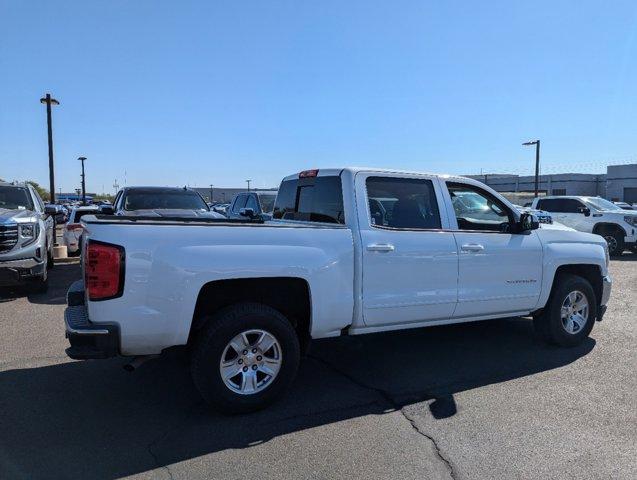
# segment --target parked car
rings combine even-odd
[[[607,241],[609,250],[611,256],[621,255],[625,249],[637,250],[637,211],[624,210],[613,203],[600,197],[578,196],[547,196],[540,198],[536,198],[533,203],[533,207],[542,209],[550,212],[555,220],[578,231],[594,233],[602,236]]]
[[[567,348],[583,342],[605,312],[611,289],[607,244],[599,235],[541,228],[533,214],[521,213],[500,194],[475,180],[459,177],[352,168],[305,171],[283,179],[273,210],[273,220],[247,219],[224,222],[160,221],[153,219],[86,217],[85,280],[71,286],[65,315],[66,333],[71,345],[65,352],[74,359],[140,356],[131,366],[176,345],[190,345],[192,375],[197,389],[209,403],[226,412],[245,412],[265,407],[287,390],[296,375],[302,351],[315,339],[515,316],[532,316],[535,327],[544,340]],[[471,207],[467,210],[456,199],[471,195]]]
[[[625,202],[615,201],[617,202],[612,202],[619,207],[624,210],[637,210],[637,206],[636,208],[635,206]]]
[[[224,219],[223,215],[213,212],[200,194],[194,190],[186,188],[168,187],[125,187],[118,192],[112,205],[100,205],[100,213],[109,214],[131,216],[158,217],[205,218]]]
[[[69,212],[63,205],[59,205],[51,203],[47,203],[44,207],[49,207],[49,210],[56,212],[54,216],[56,224],[60,225],[67,222]]]
[[[53,267],[53,258],[52,251],[55,240],[53,217],[57,212],[56,206],[46,206],[37,192],[29,183],[0,183],[0,286],[27,285],[37,291],[45,291],[48,286],[48,270]]]
[[[85,215],[93,215],[100,212],[98,206],[80,206],[72,208],[68,221],[64,227],[63,238],[64,243],[67,247],[67,251],[70,256],[81,253],[82,243],[83,226],[80,222],[80,219]]]
[[[271,192],[245,192],[236,194],[226,212],[226,217],[237,219],[248,217],[262,218],[264,220],[272,219],[272,212],[277,193]]]

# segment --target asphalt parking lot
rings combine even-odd
[[[57,265],[50,275],[51,287],[47,294],[27,294],[19,290],[0,290],[0,479],[72,478],[207,478],[396,478],[561,478],[637,478],[637,354],[635,306],[637,302],[637,255],[625,255],[610,265],[615,284],[606,318],[596,325],[588,342],[569,350],[544,345],[534,335],[529,320],[511,319],[315,342],[290,395],[265,412],[229,418],[207,410],[191,383],[186,357],[180,350],[148,362],[131,374],[122,369],[125,359],[83,362],[70,361],[64,354],[63,314],[66,288],[80,275],[78,264]]]

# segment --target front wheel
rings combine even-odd
[[[534,319],[534,326],[536,330],[547,342],[561,346],[575,346],[581,343],[590,334],[597,315],[597,306],[596,297],[590,283],[585,279],[576,275],[568,274],[563,274],[555,278],[556,283],[543,313]]]
[[[192,355],[191,369],[195,386],[207,402],[224,413],[243,413],[261,409],[273,402],[287,390],[296,376],[300,360],[300,348],[296,332],[286,317],[276,310],[265,305],[253,303],[242,303],[227,308],[208,318],[195,343]]]
[[[620,232],[614,231],[616,232],[609,232],[602,234],[607,243],[609,252],[609,255],[614,257],[622,255],[625,247],[623,234]]]

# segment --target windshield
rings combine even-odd
[[[22,210],[33,210],[31,198],[27,189],[22,187],[6,186],[0,186],[0,208],[15,210],[17,209]]]
[[[141,210],[166,209],[173,209],[194,210],[209,211],[209,207],[201,197],[200,195],[193,191],[185,190],[153,190],[139,191],[131,190],[126,196],[124,203],[124,209],[128,211]]]
[[[620,207],[609,201],[602,198],[596,197],[589,197],[584,200],[598,210],[606,210],[611,211],[622,210]]]
[[[274,204],[276,197],[276,195],[268,195],[260,194],[258,195],[260,202],[262,211],[267,213],[271,213],[273,210]]]

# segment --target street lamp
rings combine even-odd
[[[534,197],[538,197],[539,185],[539,172],[540,150],[540,140],[526,142],[521,145],[526,146],[536,145],[536,153],[535,174],[535,180]]]
[[[246,180],[247,184],[248,192],[250,192],[250,182],[253,180],[249,179],[248,179]]]
[[[49,187],[50,195],[50,202],[55,205],[55,193],[54,170],[53,150],[52,127],[52,118],[51,105],[59,105],[59,102],[48,93],[39,101],[43,104],[46,104],[47,118],[48,149],[49,163],[49,175],[50,183]]]
[[[86,200],[85,183],[85,179],[84,162],[87,158],[82,156],[77,158],[79,159],[77,160],[81,161],[82,171],[81,175],[82,181],[81,185],[82,197],[82,204],[86,206]]]
[[[208,185],[210,186],[210,203],[213,203],[213,184]]]

